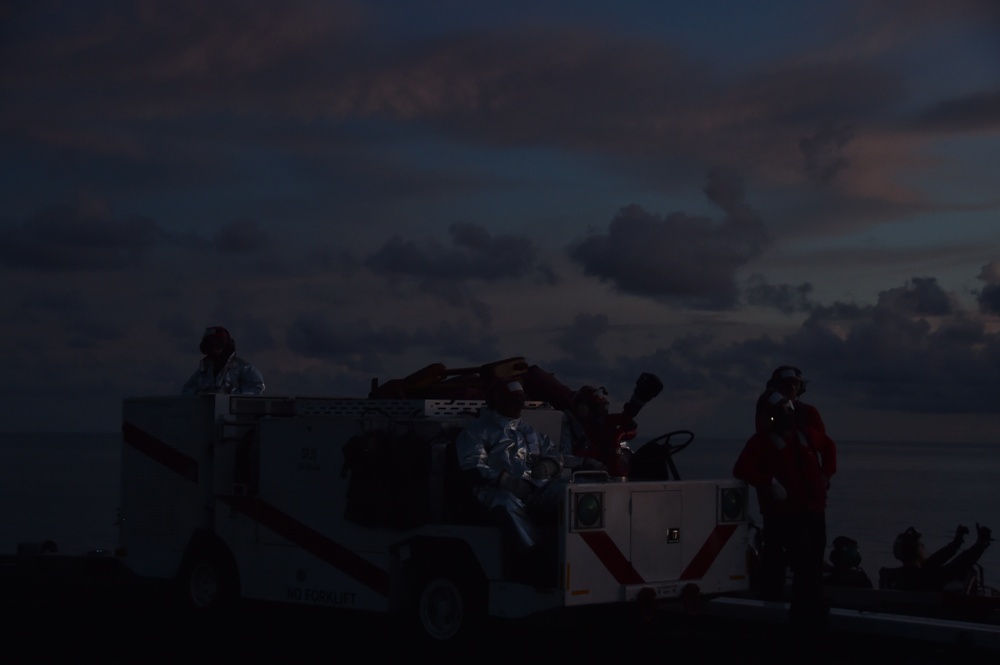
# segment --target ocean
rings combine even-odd
[[[1000,444],[965,444],[838,442],[838,472],[832,480],[827,514],[828,541],[841,534],[858,540],[864,568],[876,585],[879,567],[897,565],[891,552],[894,536],[911,525],[922,533],[928,554],[949,542],[958,524],[966,524],[972,532],[965,543],[973,543],[976,522],[994,529],[1000,539]],[[56,542],[60,552],[79,553],[117,545],[116,512],[119,497],[120,433],[0,433],[0,552],[14,553],[19,543]],[[743,440],[696,439],[674,457],[681,479],[729,478]],[[993,544],[981,559],[987,584],[1000,589],[1000,543]],[[760,524],[755,497],[751,490],[751,515]]]

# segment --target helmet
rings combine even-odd
[[[204,354],[208,354],[214,344],[219,343],[224,349],[234,344],[232,337],[226,328],[219,326],[209,326],[205,331],[198,349]]]
[[[485,396],[487,406],[509,417],[516,417],[515,412],[519,415],[524,405],[524,388],[519,380],[507,378],[496,378],[487,387]]]
[[[914,559],[918,556],[921,534],[912,527],[909,527],[906,531],[896,536],[893,545],[893,554],[896,559],[903,562]]]
[[[799,368],[789,365],[783,365],[775,369],[770,379],[767,383],[767,387],[772,388],[776,387],[786,382],[797,382],[799,386],[798,394],[805,393],[808,381],[803,375]]]
[[[587,385],[582,387],[575,392],[573,396],[574,411],[578,417],[584,418],[591,416],[602,416],[607,414],[609,406],[606,389],[603,387],[596,387]]]
[[[846,536],[838,536],[833,541],[833,547],[830,553],[830,561],[835,567],[854,568],[859,566],[861,562],[861,557],[858,548],[858,542]]]

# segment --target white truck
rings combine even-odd
[[[747,487],[737,480],[624,479],[592,472],[575,476],[564,491],[548,583],[518,581],[510,577],[500,529],[487,521],[455,493],[454,438],[484,404],[480,400],[276,397],[215,395],[132,398],[124,400],[119,555],[137,576],[174,583],[181,600],[196,612],[219,612],[241,598],[394,614],[408,619],[425,637],[445,641],[470,630],[484,617],[516,618],[559,608],[632,603],[645,613],[666,601],[686,601],[747,590]],[[563,412],[532,400],[523,417],[551,436],[559,437]]]

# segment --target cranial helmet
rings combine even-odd
[[[219,326],[209,326],[205,331],[198,349],[204,354],[208,354],[214,343],[220,343],[224,349],[234,346],[234,341],[226,328]]]
[[[830,560],[833,565],[839,567],[854,568],[859,566],[861,562],[861,557],[858,548],[858,543],[854,540],[845,536],[838,536],[833,541],[833,547],[830,553]]]
[[[896,559],[904,562],[916,558],[918,554],[921,538],[921,534],[912,527],[909,527],[906,531],[900,534],[895,538],[893,546],[893,554]]]
[[[486,404],[492,408],[495,408],[502,403],[520,400],[523,404],[524,394],[524,388],[520,381],[515,378],[497,378],[488,384],[485,392]]]
[[[582,387],[575,392],[573,397],[574,409],[578,416],[585,417],[592,415],[605,415],[609,409],[606,389],[602,387],[596,387],[587,385]]]
[[[804,378],[800,369],[790,365],[783,365],[775,369],[767,385],[770,389],[778,386],[785,382],[794,381],[799,382],[799,394],[805,393],[808,380]]]

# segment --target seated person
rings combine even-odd
[[[545,528],[554,524],[563,480],[559,478],[563,465],[559,444],[520,419],[525,399],[523,386],[515,379],[494,380],[487,388],[486,403],[479,416],[459,433],[456,442],[456,452],[459,466],[471,482],[475,498],[498,517],[516,557],[521,560],[533,559],[539,551]]]
[[[868,588],[873,588],[871,580],[860,566],[861,560],[857,541],[845,536],[838,536],[833,540],[832,547],[829,557],[830,564],[825,566],[825,572],[823,580],[824,585],[841,587]]]
[[[958,553],[969,530],[965,525],[959,525],[951,542],[929,556],[926,556],[921,534],[911,527],[896,537],[893,547],[893,554],[903,565],[898,568],[883,568],[880,572],[880,587],[904,590],[929,591],[939,591],[952,583],[966,584],[974,573],[973,568],[991,541],[991,529],[976,524],[977,538],[974,544],[962,552]]]

